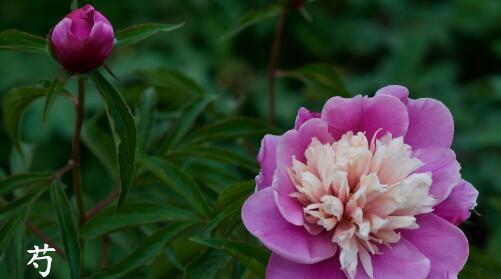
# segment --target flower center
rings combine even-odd
[[[355,278],[359,259],[369,277],[373,278],[373,273],[371,255],[377,254],[379,245],[397,243],[400,239],[399,229],[418,229],[415,215],[431,212],[435,201],[429,193],[429,189],[432,182],[431,173],[413,173],[424,164],[418,159],[412,157],[411,147],[405,144],[402,137],[394,138],[389,134],[376,141],[375,136],[369,144],[364,133],[347,132],[337,142],[324,144],[314,138],[305,152],[306,162],[301,162],[294,158],[292,165],[287,171],[297,191],[289,194],[304,206],[305,229],[314,235],[327,231],[333,234],[332,240],[340,249],[340,266],[349,278]]]

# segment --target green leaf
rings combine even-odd
[[[168,101],[172,101],[172,98],[177,98],[185,96],[193,97],[194,96],[198,96],[200,97],[206,95],[205,90],[198,84],[194,80],[187,76],[183,73],[175,69],[162,69],[158,70],[153,70],[141,71],[141,76],[145,79],[147,84],[150,84],[164,88],[165,94],[158,93],[159,97],[165,97],[162,95],[168,94],[172,96]]]
[[[23,187],[43,185],[47,185],[51,182],[49,180],[53,173],[47,172],[36,172],[30,173],[20,174],[8,177],[0,181],[0,195],[10,192],[18,188]]]
[[[153,223],[171,221],[191,221],[199,219],[194,213],[188,210],[164,204],[138,202],[134,203],[127,203],[117,210],[116,211],[112,208],[107,208],[85,223],[81,230],[81,236],[84,238],[95,238],[107,233],[129,227]]]
[[[26,253],[25,246],[25,226],[21,223],[18,227],[12,240],[7,250],[7,260],[8,264],[7,267],[9,270],[10,278],[15,279],[26,279],[24,274],[26,263],[24,257]]]
[[[3,109],[5,130],[10,139],[21,154],[22,150],[19,137],[19,127],[26,108],[35,100],[46,95],[46,88],[38,86],[27,86],[25,87],[18,87],[11,90],[3,96]]]
[[[43,53],[48,54],[47,40],[42,37],[33,35],[22,31],[11,29],[12,30],[7,30],[0,33],[0,50],[10,50],[28,52]]]
[[[131,188],[135,165],[137,146],[137,130],[134,118],[126,102],[116,88],[97,71],[91,74],[98,90],[105,101],[110,124],[114,137],[117,154],[117,158],[121,189],[118,205],[119,208],[124,202]]]
[[[296,78],[304,82],[309,90],[323,97],[328,98],[334,96],[351,97],[351,95],[346,88],[338,71],[333,65],[322,63],[316,63],[307,65],[299,69],[290,71],[285,71],[281,72],[280,76],[285,77]]]
[[[217,272],[225,267],[225,265],[229,262],[231,258],[227,254],[222,251],[214,249],[210,249],[210,250],[199,257],[195,260],[191,262],[186,266],[185,273],[185,279],[197,279],[202,278],[207,279],[216,278]]]
[[[167,245],[193,225],[193,223],[171,223],[148,237],[131,253],[126,256],[113,265],[100,271],[85,279],[100,279],[123,278],[125,274],[142,266],[154,259],[163,249]]]
[[[80,250],[79,237],[74,214],[70,203],[66,195],[63,190],[63,186],[60,181],[56,180],[50,188],[50,194],[53,206],[55,207],[57,214],[58,222],[63,240],[64,248],[69,262],[71,277],[73,279],[78,279],[80,275],[81,254]]]
[[[63,70],[62,70],[51,83],[48,89],[46,98],[44,106],[42,118],[42,122],[45,123],[48,116],[48,114],[54,103],[56,99],[63,89],[70,76],[69,77],[68,73]]]
[[[184,198],[200,215],[206,217],[210,215],[212,211],[207,201],[201,192],[195,180],[172,163],[159,157],[151,156],[142,156],[139,161],[142,167],[148,171],[152,172],[156,176]]]
[[[186,146],[223,140],[234,140],[238,138],[244,138],[252,136],[263,136],[261,135],[271,132],[265,122],[251,118],[241,117],[233,117],[231,118],[225,119],[205,126],[188,135],[184,141],[182,146]]]
[[[29,210],[29,206],[23,206],[14,212],[7,220],[0,230],[0,254],[2,254],[10,243],[13,238],[15,233],[17,232],[20,226],[22,226],[28,214]]]
[[[251,26],[259,23],[265,20],[271,19],[277,17],[283,10],[282,6],[275,4],[273,4],[258,10],[251,10],[242,16],[236,26],[233,27],[222,36],[220,39],[225,40],[239,33],[243,30]]]
[[[156,104],[156,91],[152,88],[148,88],[142,95],[141,101],[139,106],[137,115],[138,121],[138,131],[139,151],[141,152],[145,150],[147,146],[150,139],[151,132],[154,120],[154,116]]]
[[[226,163],[230,165],[238,166],[246,169],[254,173],[258,172],[259,168],[255,160],[252,160],[247,157],[236,152],[230,149],[213,146],[195,146],[193,147],[179,149],[174,151],[167,156],[172,157],[177,157],[182,158],[189,157],[193,157],[204,160],[211,159],[220,162]]]
[[[19,208],[28,204],[32,204],[32,202],[36,200],[39,196],[45,192],[47,188],[45,187],[40,190],[41,189],[38,189],[19,198],[18,198],[11,202],[6,205],[3,205],[0,209],[0,215],[5,214],[5,213],[19,209]]]
[[[72,11],[78,9],[78,0],[72,0],[70,7]]]
[[[216,203],[217,208],[221,209],[230,204],[236,202],[242,201],[248,198],[254,191],[257,183],[253,180],[241,182],[232,185],[225,189],[219,196]]]
[[[184,109],[170,133],[168,137],[165,141],[161,149],[161,153],[164,153],[172,148],[188,133],[196,119],[205,109],[209,103],[214,99],[212,98],[202,97],[197,99]]]
[[[85,123],[82,132],[82,140],[86,147],[93,153],[106,168],[111,174],[116,175],[117,173],[117,164],[116,162],[117,158],[113,140],[99,127],[95,121],[92,121]]]
[[[156,24],[150,23],[148,24],[143,24],[131,26],[124,29],[120,30],[116,33],[116,40],[115,47],[119,48],[124,46],[131,45],[146,39],[155,34],[161,32],[167,32],[172,31],[178,29],[184,25],[184,23],[178,24]]]
[[[269,256],[267,252],[263,249],[258,246],[248,244],[244,243],[226,240],[206,239],[192,237],[191,240],[197,243],[210,247],[217,249],[221,249],[230,255],[234,257],[245,266],[254,272],[258,276],[264,278],[265,271],[265,267]]]

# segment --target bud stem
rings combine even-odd
[[[78,101],[76,107],[76,113],[75,128],[73,137],[72,148],[72,158],[74,163],[73,174],[73,183],[74,191],[76,198],[80,223],[83,223],[85,215],[85,211],[84,207],[82,190],[81,183],[81,171],[80,148],[80,138],[84,115],[84,107],[85,85],[85,75],[78,75]]]

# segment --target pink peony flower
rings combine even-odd
[[[416,279],[431,278],[456,278],[468,258],[468,240],[457,226],[470,216],[470,210],[475,206],[478,193],[469,183],[461,179],[455,153],[450,149],[454,130],[451,113],[441,102],[428,98],[413,100],[408,98],[408,90],[401,86],[388,86],[379,90],[374,97],[358,96],[349,99],[334,97],[327,101],[320,114],[312,113],[302,107],[299,111],[295,128],[280,136],[265,135],[258,157],[262,170],[256,178],[256,192],[248,198],[242,209],[242,219],[247,229],[272,251],[267,270],[267,278],[278,279],[313,278],[317,279],[338,278]]]
[[[68,71],[74,73],[86,73],[100,66],[111,53],[113,48],[114,40],[113,28],[111,24],[101,13],[94,9],[95,8],[88,4],[70,13],[55,26],[49,35],[51,51],[58,62]]]

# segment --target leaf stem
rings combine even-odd
[[[29,220],[26,220],[26,225],[29,230],[36,236],[45,243],[49,245],[50,247],[55,249],[58,254],[64,259],[66,260],[67,259],[63,249],[60,247],[54,242],[39,228],[33,223]]]
[[[285,22],[289,12],[289,3],[286,3],[284,6],[276,26],[274,37],[270,53],[270,56],[268,68],[268,120],[270,125],[273,126],[275,125],[275,70],[280,49],[282,33],[283,33]]]
[[[80,223],[84,222],[85,213],[81,183],[81,170],[80,147],[80,140],[83,121],[84,116],[85,82],[85,77],[81,74],[78,78],[78,101],[76,107],[76,113],[75,128],[73,137],[72,148],[72,160],[74,164],[73,171],[73,183],[74,191],[76,198],[77,202],[78,212]]]

